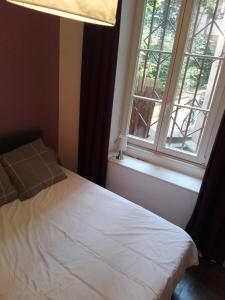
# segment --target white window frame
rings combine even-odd
[[[219,81],[214,96],[213,105],[204,130],[204,140],[201,144],[197,155],[189,154],[182,151],[168,149],[162,146],[165,139],[166,129],[170,116],[170,109],[172,109],[173,93],[178,78],[186,40],[193,9],[196,1],[194,0],[182,0],[179,19],[177,29],[178,34],[176,36],[174,47],[175,51],[173,51],[168,78],[172,78],[165,91],[165,100],[163,100],[159,118],[160,122],[163,116],[165,121],[164,121],[161,128],[158,126],[155,139],[156,143],[152,144],[141,138],[135,137],[128,134],[129,130],[129,121],[131,117],[132,105],[132,101],[131,101],[134,88],[134,75],[136,71],[138,60],[138,52],[143,23],[143,19],[145,10],[145,0],[138,0],[136,12],[131,45],[130,47],[131,51],[129,61],[129,67],[123,112],[122,133],[128,135],[128,148],[127,153],[136,157],[146,160],[151,160],[152,155],[151,151],[160,155],[172,157],[177,160],[185,161],[191,164],[195,164],[203,167],[207,165],[209,157],[219,124],[218,120],[220,120],[222,116],[222,112],[225,107],[225,86],[222,79],[225,77],[225,62],[223,64]],[[149,154],[149,159],[147,156],[145,150],[148,150]],[[176,56],[176,64],[174,64],[175,58]],[[174,75],[171,77],[170,74]]]

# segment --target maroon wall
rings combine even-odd
[[[0,0],[0,133],[37,126],[43,129],[46,142],[57,151],[58,139],[58,84],[59,62],[59,18],[30,10],[6,3],[5,0]]]

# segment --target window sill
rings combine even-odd
[[[144,174],[150,176],[154,177],[158,179],[180,187],[185,189],[191,191],[198,193],[200,189],[202,180],[198,178],[188,175],[183,174],[183,173],[168,169],[164,167],[148,162],[143,161],[129,156],[125,155],[123,160],[120,160],[116,159],[115,154],[111,154],[109,157],[109,161],[111,162],[130,169]]]
[[[180,158],[175,158],[162,153],[144,149],[140,147],[138,147],[134,145],[128,144],[127,150],[126,153],[127,155],[133,157],[142,161],[144,161],[157,166],[161,166],[162,168],[172,170],[178,173],[184,174],[189,176],[190,177],[198,178],[198,179],[202,180],[203,177],[205,172],[205,166],[199,165],[179,159]]]

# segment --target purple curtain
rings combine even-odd
[[[85,23],[83,41],[82,67],[81,84],[80,111],[79,138],[78,161],[78,173],[82,176],[102,186],[105,186],[107,166],[110,129],[114,90],[119,37],[120,25],[121,1],[119,1],[117,12],[117,21],[115,27],[98,26]]]
[[[224,113],[214,145],[206,171],[200,191],[195,209],[186,229],[189,234],[190,234],[205,258],[210,260],[212,259],[221,265],[225,259],[225,113]]]

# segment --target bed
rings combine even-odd
[[[68,170],[63,169],[68,178],[43,190],[33,197],[25,201],[16,200],[0,207],[0,300],[17,300],[39,299],[66,300],[100,300],[104,299],[121,300],[169,300],[176,285],[182,277],[186,268],[198,264],[198,258],[196,246],[188,235],[180,228],[139,206],[91,182]],[[9,140],[16,140],[14,135],[0,140],[0,153],[15,148],[15,142],[10,144]],[[41,131],[33,131],[28,134],[25,132],[18,134],[29,138],[17,139],[16,147],[41,135]],[[2,146],[2,140],[10,147]]]

